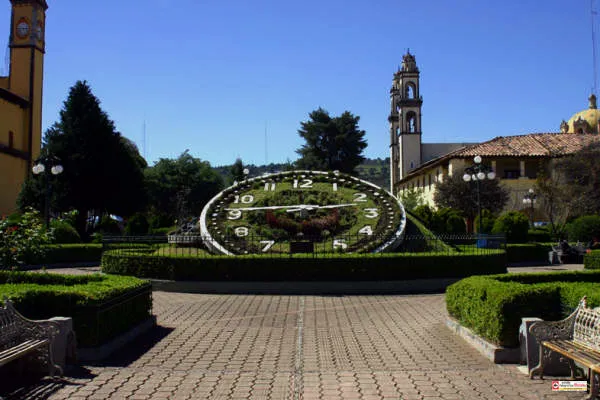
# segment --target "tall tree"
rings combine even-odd
[[[63,104],[59,120],[45,132],[42,156],[53,156],[64,166],[64,172],[59,176],[52,179],[54,186],[53,206],[55,210],[64,211],[74,209],[78,211],[76,222],[78,231],[84,234],[88,212],[93,211],[95,215],[106,213],[128,216],[143,208],[145,204],[145,194],[142,170],[146,164],[133,143],[123,137],[115,129],[114,123],[101,108],[99,99],[93,95],[91,88],[85,81],[78,81],[70,90],[67,100]],[[35,205],[39,207],[40,189],[42,177],[33,177],[26,183],[20,198],[20,206]]]
[[[332,118],[326,110],[319,108],[309,114],[309,121],[301,122],[301,128],[297,132],[307,142],[296,152],[301,156],[297,163],[299,168],[318,170],[337,170],[348,173],[353,173],[356,167],[365,159],[362,155],[363,150],[368,146],[364,138],[365,131],[359,129],[358,124],[360,118],[346,111],[341,116]]]
[[[465,182],[462,177],[464,173],[454,173],[451,177],[447,177],[440,183],[436,186],[436,190],[434,194],[434,200],[437,207],[447,207],[461,211],[467,219],[467,225],[471,227],[478,212],[477,199],[477,191],[473,182]],[[497,179],[479,181],[480,206],[482,210],[487,210],[494,214],[500,212],[504,207],[508,200],[508,193],[506,189],[502,187]]]
[[[203,207],[223,186],[223,181],[220,175],[212,169],[209,163],[193,157],[187,150],[176,159],[161,158],[155,165],[145,170],[148,194],[153,213],[169,218],[173,220],[191,215],[200,215]]]
[[[230,168],[229,172],[231,177],[231,182],[229,182],[230,184],[234,182],[235,181],[240,182],[245,179],[244,172],[244,166],[242,161],[241,158],[237,158],[234,163]]]

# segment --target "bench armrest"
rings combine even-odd
[[[530,326],[529,331],[540,344],[543,341],[550,340],[571,339],[573,335],[573,330],[575,315],[573,314],[562,321],[539,321],[534,323]]]
[[[547,340],[557,340],[572,339],[574,330],[575,320],[577,315],[581,309],[587,307],[587,301],[585,295],[580,301],[578,307],[565,319],[558,321],[539,321],[534,323],[530,326],[529,331],[535,338],[540,343]]]

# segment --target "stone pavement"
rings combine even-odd
[[[583,393],[552,393],[550,380],[530,380],[513,365],[494,365],[445,326],[446,313],[443,295],[338,296],[221,295],[154,291],[154,309],[160,327],[101,364],[85,366],[69,371],[63,380],[47,379],[12,393],[7,398],[91,399],[307,399],[563,399],[582,399]]]

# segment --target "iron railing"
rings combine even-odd
[[[204,237],[200,235],[182,235],[177,238],[165,236],[128,236],[108,237],[103,240],[103,251],[110,250],[113,254],[130,255],[143,254],[147,256],[170,256],[205,257],[215,253],[215,248],[222,247],[234,254],[259,254],[275,257],[285,257],[297,254],[310,254],[314,256],[332,256],[349,253],[373,253],[378,245],[370,243],[382,242],[385,238],[365,241],[364,235],[349,236],[345,235],[315,238],[307,236],[277,239],[251,235],[242,238],[235,236],[224,237],[218,241],[211,237]],[[407,255],[412,254],[432,253],[449,255],[472,254],[489,254],[506,247],[505,235],[489,235],[463,234],[457,235],[443,234],[441,235],[405,235],[399,246],[392,251],[382,252],[374,254],[385,254],[394,253]]]

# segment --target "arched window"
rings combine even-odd
[[[407,115],[407,130],[409,133],[413,133],[417,132],[416,123],[416,114],[413,112],[409,112]]]
[[[411,169],[415,168],[414,167],[414,163],[415,162],[411,161],[410,166]]]
[[[410,82],[406,84],[405,91],[405,97],[408,99],[414,99],[416,96],[416,92],[414,84],[411,82]]]

